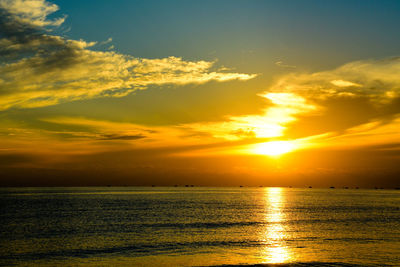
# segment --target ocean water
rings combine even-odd
[[[284,266],[400,266],[400,191],[392,190],[301,189],[291,188],[250,188],[158,187],[149,188],[137,187],[99,187],[91,188],[0,188],[0,266],[77,266],[81,265],[100,266],[202,266],[276,264]]]

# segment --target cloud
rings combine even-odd
[[[137,134],[139,135],[123,135],[109,134],[105,134],[107,135],[103,135],[103,137],[99,140],[135,140],[145,138],[145,136],[143,135]]]
[[[389,123],[382,123],[382,121],[378,119],[347,129],[342,135],[333,136],[327,140],[322,140],[325,146],[336,146],[347,147],[350,143],[354,146],[359,146],[361,147],[367,144],[371,146],[374,145],[378,149],[398,149],[399,145],[400,135],[398,129],[400,129],[400,116],[396,115],[393,120]]]
[[[100,51],[92,50],[97,42],[87,42],[83,40],[72,40],[52,34],[52,29],[62,24],[66,17],[49,20],[47,16],[58,10],[57,6],[42,0],[0,0],[0,74],[0,111],[13,107],[28,108],[52,105],[65,101],[70,101],[100,97],[119,97],[124,96],[136,90],[146,89],[150,85],[201,83],[211,81],[246,80],[254,78],[256,74],[248,74],[229,72],[215,66],[215,62],[201,61],[186,61],[179,57],[171,57],[159,59],[149,59],[139,58],[110,51]]]
[[[311,104],[318,107],[315,111],[305,114],[297,114],[295,120],[286,127],[285,135],[290,138],[296,138],[333,132],[337,135],[345,134],[348,129],[374,122],[381,124],[393,123],[400,110],[400,62],[400,57],[394,57],[381,60],[367,60],[351,62],[332,70],[312,73],[292,73],[281,77],[269,88],[268,92],[285,93],[295,94],[305,99]]]
[[[52,124],[61,125],[65,125],[70,130],[58,131],[47,131],[47,134],[54,136],[61,135],[65,136],[69,134],[70,138],[84,140],[90,140],[94,141],[99,140],[137,140],[146,138],[153,139],[155,135],[159,134],[162,129],[147,127],[130,123],[116,122],[89,119],[80,117],[52,117],[48,118],[42,118],[40,121]]]
[[[400,57],[395,57],[382,60],[368,60],[351,62],[335,69],[327,71],[312,73],[292,73],[279,78],[275,84],[270,89],[270,91],[295,93],[311,99],[326,99],[332,97],[344,96],[353,97],[367,97],[377,103],[392,99],[399,96],[400,89],[400,79],[398,74],[400,73]]]
[[[112,42],[112,38],[111,37],[106,40],[99,43],[102,45],[108,44]]]
[[[62,137],[69,136],[69,139],[93,142],[98,145],[97,141],[125,141],[137,147],[149,148],[154,147],[176,146],[198,144],[204,144],[216,141],[210,136],[206,136],[192,135],[188,129],[180,125],[174,126],[145,126],[132,123],[101,120],[79,117],[49,117],[40,119],[40,121],[52,124],[64,126],[65,131],[41,131],[40,135],[47,134],[48,138]]]
[[[275,65],[282,68],[294,69],[298,68],[296,66],[292,65],[288,65],[286,64],[282,61],[278,61],[274,63],[276,64]]]
[[[361,85],[348,81],[340,80],[335,80],[331,81],[332,84],[339,87],[352,87],[350,86],[360,87]]]
[[[12,25],[15,26],[19,26],[20,30],[24,25],[26,28],[31,27],[55,26],[59,26],[65,21],[65,17],[52,20],[48,20],[47,16],[55,12],[59,9],[57,5],[47,2],[44,0],[2,0],[0,3],[0,7],[2,16],[3,22],[8,26]]]

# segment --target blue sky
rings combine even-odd
[[[400,5],[398,1],[222,1],[58,1],[60,13],[69,15],[64,27],[72,27],[68,34],[72,39],[104,40],[112,36],[115,47],[120,52],[146,58],[178,56],[190,59],[218,59],[224,64],[228,64],[251,71],[266,70],[274,72],[273,65],[276,60],[283,60],[300,67],[313,70],[335,67],[350,61],[396,55],[400,41],[398,32]]]

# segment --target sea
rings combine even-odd
[[[230,187],[90,187],[68,188],[55,187],[51,188],[0,188],[0,266],[7,266],[400,266],[400,190],[330,189],[262,187]]]

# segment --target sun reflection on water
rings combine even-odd
[[[265,220],[267,225],[264,233],[263,234],[263,239],[266,245],[263,249],[262,254],[263,261],[266,263],[284,263],[290,261],[292,257],[285,243],[285,239],[287,235],[286,229],[282,223],[285,221],[285,215],[283,211],[284,199],[282,188],[265,188],[266,213]]]

